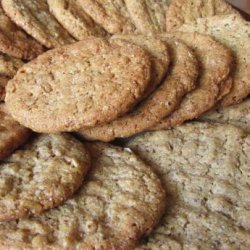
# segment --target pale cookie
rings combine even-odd
[[[106,36],[106,33],[104,29],[93,21],[93,19],[87,14],[86,14],[81,5],[81,0],[47,0],[49,7],[51,13],[55,16],[58,21],[75,39],[80,40],[84,39],[87,36]]]
[[[169,37],[169,36],[180,39],[193,49],[194,52],[200,62],[200,77],[196,89],[186,95],[178,109],[169,116],[165,118],[158,124],[151,129],[156,130],[172,127],[181,124],[185,121],[194,119],[210,109],[214,106],[220,93],[221,83],[228,79],[230,73],[232,62],[233,62],[231,54],[229,50],[221,44],[217,42],[210,37],[196,33],[188,33],[176,32],[176,33],[161,35],[163,37]]]
[[[152,166],[161,178],[170,200],[166,209],[166,214],[158,228],[151,235],[138,249],[245,249],[250,249],[250,212],[249,208],[250,200],[249,186],[250,178],[250,136],[242,130],[230,125],[212,125],[205,123],[193,123],[170,130],[153,132],[138,136],[127,145]]]
[[[196,22],[198,18],[202,18],[207,17],[232,14],[240,15],[239,13],[223,0],[173,0],[167,10],[166,15],[166,27],[167,31],[173,31],[177,29],[184,24],[188,24]]]
[[[23,1],[15,0],[2,0],[2,6],[4,10],[11,19],[19,26],[23,29],[30,35],[42,44],[48,48],[52,48],[60,46],[66,44],[73,43],[74,40],[68,33],[57,21],[51,13],[49,12],[49,8],[46,0],[38,0],[40,1],[32,0],[21,0]]]
[[[219,108],[208,113],[200,117],[199,120],[205,121],[209,121],[223,123],[228,123],[239,127],[249,132],[250,132],[250,99],[246,99],[244,102],[229,107]]]
[[[152,126],[161,120],[161,119],[169,114],[178,107],[184,95],[195,87],[198,69],[198,63],[195,57],[188,47],[182,43],[173,39],[164,39],[170,50],[172,64],[168,75],[160,87],[156,90],[132,112],[118,119],[111,122],[111,123],[98,126],[88,129],[82,129],[80,133],[83,136],[88,139],[95,140],[110,141],[118,137],[127,137],[144,130]],[[146,40],[145,36],[144,40]]]
[[[87,14],[91,16],[95,22],[101,26],[108,32],[112,34],[130,34],[136,32],[136,28],[131,19],[127,10],[124,0],[81,0],[81,5]]]
[[[7,85],[6,94],[6,102],[8,109],[13,117],[22,124],[38,132],[47,132],[76,131],[80,128],[94,126],[99,123],[108,122],[115,119],[129,110],[135,105],[146,89],[149,83],[151,74],[151,63],[149,55],[142,49],[136,46],[121,40],[109,40],[92,37],[77,43],[52,50],[45,53],[36,59],[25,65]]]
[[[13,78],[17,71],[22,65],[23,67],[24,62],[22,60],[3,54],[0,53],[0,76],[4,76],[6,77]]]
[[[52,209],[35,219],[32,218],[9,223],[0,223],[0,245],[1,249],[17,248],[18,249],[87,249],[100,249],[104,250],[119,249],[133,249],[133,247],[141,237],[150,233],[152,229],[158,222],[165,208],[166,200],[165,193],[158,178],[152,171],[149,166],[146,165],[131,152],[117,148],[107,144],[88,144],[92,158],[92,165],[86,179],[79,191],[70,199],[56,209]]]
[[[90,157],[83,144],[72,137],[68,135],[51,135],[40,135],[20,149],[14,152],[10,157],[3,160],[0,164],[0,221],[9,221],[33,215],[39,215],[49,208],[56,207],[72,196],[81,185],[84,177],[88,170],[90,163]]]
[[[201,19],[198,19],[196,24],[185,25],[180,28],[181,31],[190,32],[196,31],[202,33],[208,34],[213,36],[217,40],[231,49],[234,53],[236,61],[234,68],[233,77],[234,82],[231,91],[222,100],[221,105],[226,106],[238,103],[250,94],[250,24],[246,21],[236,15],[225,15],[227,16],[213,17]]]
[[[5,13],[0,4],[0,51],[7,54],[18,58],[27,59],[27,60],[32,59],[37,56],[43,52],[43,47],[37,42],[32,38],[25,33],[25,32],[15,25]]]
[[[6,157],[27,140],[30,134],[30,131],[22,126],[17,122],[13,120],[11,116],[6,113],[5,110],[4,104],[0,104],[0,160],[1,160],[5,157]],[[1,85],[0,87],[0,93],[1,91]]]
[[[127,8],[131,18],[135,24],[135,25],[138,30],[139,31],[144,34],[149,34],[160,33],[166,31],[166,10],[168,6],[169,0],[157,0],[159,1],[151,0],[125,0],[126,6]]]
[[[4,76],[0,76],[0,102],[3,101],[4,101],[6,90],[5,92],[5,88],[9,80],[9,78]]]

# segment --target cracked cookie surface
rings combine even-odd
[[[52,50],[45,53],[35,60],[25,65],[18,73],[8,84],[6,90],[6,104],[12,116],[22,124],[38,132],[47,132],[76,131],[81,128],[93,126],[102,122],[108,122],[116,118],[126,112],[137,103],[147,88],[151,77],[151,61],[149,56],[146,51],[134,45],[124,41],[102,39],[92,37],[77,43]]]
[[[123,149],[106,144],[97,143],[95,144],[86,144],[92,156],[92,165],[84,183],[80,189],[74,196],[59,207],[48,211],[37,218],[23,219],[15,222],[7,223],[0,223],[0,246],[3,248],[8,247],[28,249],[101,249],[105,250],[116,249],[131,249],[141,236],[147,235],[158,222],[164,210],[166,201],[165,193],[158,178],[151,169],[132,153]]]
[[[150,132],[137,136],[126,145],[141,157],[144,161],[152,166],[156,173],[160,176],[169,198],[166,214],[158,227],[151,235],[138,249],[154,250],[165,249],[248,249],[250,245],[249,195],[250,167],[250,136],[244,131],[231,125],[202,123],[192,123],[177,127],[171,130]]]
[[[65,134],[61,135],[54,135],[40,135],[26,144],[21,148],[17,150],[9,157],[2,160],[0,164],[0,221],[7,221],[14,220],[33,215],[38,215],[50,208],[56,207],[72,196],[75,192],[82,184],[83,179],[88,170],[90,163],[90,158],[88,153],[82,143],[70,136]]]

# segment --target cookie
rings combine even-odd
[[[55,16],[58,21],[75,39],[80,40],[84,39],[87,36],[106,36],[105,30],[100,26],[94,22],[90,16],[86,14],[81,5],[81,0],[56,0],[58,1],[51,0],[47,0],[49,7],[51,13]]]
[[[198,63],[195,57],[188,47],[182,43],[173,39],[164,39],[170,50],[172,65],[168,74],[168,75],[159,88],[154,91],[149,98],[144,101],[132,112],[107,124],[102,125],[88,129],[81,129],[80,135],[88,139],[95,140],[110,141],[118,137],[127,137],[151,127],[178,107],[184,95],[195,87],[198,69]],[[153,42],[154,46],[157,43]]]
[[[93,18],[93,20],[101,26],[108,32],[112,34],[130,34],[136,32],[136,28],[130,17],[125,4],[123,0],[81,0],[81,5],[87,14]]]
[[[11,78],[14,77],[14,76],[19,68],[22,66],[23,66],[24,62],[21,60],[4,54],[0,54],[0,76],[3,76]]]
[[[201,0],[173,0],[167,10],[166,15],[166,27],[167,31],[173,31],[177,29],[184,24],[195,23],[199,17],[200,18],[232,14],[240,15],[239,13],[223,0],[211,0],[207,1]]]
[[[151,80],[147,89],[143,96],[145,98],[149,96],[156,88],[156,87],[160,85],[162,81],[165,77],[168,71],[170,62],[169,48],[168,48],[167,44],[156,37],[151,36],[139,35],[115,35],[111,38],[114,39],[119,39],[127,41],[136,45],[142,48],[148,52],[151,58],[152,67],[151,74]]]
[[[130,16],[139,32],[143,33],[144,34],[149,34],[160,33],[166,31],[166,10],[168,6],[169,0],[160,0],[156,1],[152,0],[125,0],[126,6],[130,15]]]
[[[143,94],[149,84],[151,73],[151,63],[150,58],[144,50],[136,46],[123,41],[118,41],[92,37],[77,43],[52,50],[45,53],[35,60],[25,65],[8,84],[6,91],[6,104],[12,116],[22,124],[38,132],[47,132],[76,131],[80,128],[94,126],[99,123],[111,121],[129,110]]]
[[[6,157],[10,154],[27,140],[30,134],[30,131],[26,128],[20,125],[20,124],[13,120],[11,116],[6,113],[4,104],[0,104],[0,160],[1,160]],[[1,91],[1,85],[0,87],[0,93]]]
[[[32,0],[24,0],[20,1],[16,0],[2,0],[2,6],[4,10],[11,19],[19,26],[23,29],[30,35],[42,44],[48,48],[52,48],[60,46],[66,44],[73,43],[74,40],[68,33],[57,21],[54,17],[49,11],[49,8],[46,0],[38,0],[40,1]]]
[[[9,80],[9,78],[4,76],[0,76],[0,102],[3,101],[4,101],[5,95],[5,88]]]
[[[72,196],[75,192],[82,184],[83,179],[88,170],[90,163],[90,156],[81,142],[68,135],[61,135],[51,134],[49,135],[41,135],[29,142],[22,148],[14,152],[10,157],[3,160],[0,164],[0,174],[1,178],[0,189],[0,221],[9,221],[33,215],[38,215],[50,208],[56,207]]]
[[[138,249],[248,249],[250,245],[249,194],[250,168],[250,136],[242,130],[230,125],[213,125],[205,123],[191,123],[171,130],[151,132],[138,136],[127,145],[151,166],[161,178],[169,199],[166,214],[158,227]]]
[[[1,29],[0,36],[0,51],[7,54],[12,56],[18,58],[29,60],[34,58],[43,52],[43,47],[37,42],[32,38],[25,33],[25,32],[15,25],[5,13],[0,4],[0,31]]]
[[[250,94],[250,38],[249,40],[250,32],[250,24],[246,21],[236,15],[226,15],[224,16],[219,16],[201,19],[197,20],[197,24],[187,25],[180,27],[180,30],[188,32],[192,32],[195,31],[211,35],[217,40],[232,50],[235,56],[235,63],[233,75],[233,86],[229,94],[222,99],[221,106],[227,106],[238,103]]]
[[[231,76],[226,80],[224,81],[220,84],[219,96],[217,97],[217,101],[221,100],[224,96],[225,96],[231,91],[233,84],[233,80]]]
[[[227,80],[231,70],[231,66],[233,62],[231,52],[225,47],[210,37],[196,33],[185,33],[177,32],[170,35],[184,42],[193,49],[195,54],[200,62],[200,76],[197,87],[184,98],[179,108],[169,116],[165,118],[158,124],[150,129],[155,130],[169,128],[181,124],[185,121],[194,119],[212,108],[215,104],[220,93],[221,82]],[[163,37],[170,36],[167,34],[163,35]]]
[[[79,191],[70,199],[56,209],[52,209],[35,219],[32,218],[9,223],[0,223],[0,244],[1,248],[44,249],[101,249],[105,250],[116,249],[131,249],[141,236],[147,235],[158,222],[165,208],[166,200],[165,193],[158,178],[153,171],[132,153],[122,149],[106,144],[88,144],[92,158],[92,165],[86,179]]]
[[[220,108],[213,110],[208,113],[205,114],[199,118],[199,120],[204,121],[208,121],[222,123],[226,123],[234,125],[239,127],[249,132],[250,132],[250,99],[246,99],[244,102],[232,106]]]

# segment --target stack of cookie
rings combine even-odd
[[[158,0],[116,0],[112,1],[90,0],[22,0],[2,0],[0,8],[0,211],[0,249],[131,249],[135,248],[148,250],[171,249],[250,249],[250,208],[248,199],[250,187],[250,103],[248,97],[250,93],[250,24],[234,9],[223,0]],[[117,138],[127,139],[115,141],[120,147],[102,142],[111,142]]]

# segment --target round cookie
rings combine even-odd
[[[55,16],[58,21],[75,39],[80,40],[84,39],[87,36],[105,36],[106,34],[105,30],[100,26],[94,22],[90,16],[86,14],[81,5],[81,0],[47,0],[49,7],[51,13]]]
[[[3,54],[0,53],[0,76],[4,76],[6,77],[13,78],[17,71],[22,65],[23,67],[24,62],[21,60],[7,55]]]
[[[24,143],[28,138],[30,134],[30,131],[26,128],[20,125],[18,122],[14,121],[12,117],[5,112],[5,106],[4,104],[0,104],[0,160],[4,159],[6,157],[11,154],[14,150]],[[1,91],[1,84],[0,86],[0,93]],[[0,96],[1,98],[1,93]]]
[[[83,179],[88,170],[90,163],[90,158],[88,153],[82,143],[68,135],[61,135],[52,134],[48,135],[40,135],[32,141],[28,143],[22,148],[14,152],[10,157],[3,160],[0,164],[0,221],[9,221],[33,215],[38,215],[50,208],[56,207],[72,196],[75,192],[82,184]]]
[[[244,102],[231,106],[227,107],[223,107],[213,110],[208,113],[205,114],[199,118],[199,120],[204,121],[208,121],[222,123],[226,123],[234,125],[239,127],[249,132],[250,132],[250,99],[246,99]]]
[[[95,140],[110,141],[118,137],[127,137],[144,130],[152,126],[169,114],[178,106],[184,95],[195,87],[198,69],[198,64],[196,58],[187,46],[180,42],[173,39],[164,39],[170,50],[171,59],[172,65],[168,74],[168,75],[159,88],[157,89],[132,112],[107,124],[102,125],[87,129],[82,129],[80,133],[83,136],[88,139]],[[141,40],[145,41],[146,37]]]
[[[23,29],[30,35],[42,44],[48,48],[52,48],[60,46],[66,44],[73,43],[74,40],[68,33],[57,21],[53,15],[49,12],[49,8],[46,0],[38,0],[40,1],[32,0],[21,0],[23,1],[15,0],[2,0],[2,6],[4,10],[11,19],[19,26]]]
[[[223,0],[211,0],[207,1],[201,0],[173,0],[167,10],[166,15],[166,30],[169,32],[174,31],[184,24],[188,24],[196,22],[198,18],[202,18],[207,17],[224,15],[233,14],[240,16],[240,14],[228,4]]]
[[[196,33],[177,32],[170,34],[162,34],[163,37],[173,37],[179,39],[187,44],[191,48],[192,48],[200,63],[200,77],[198,81],[197,86],[194,90],[187,94],[183,100],[179,108],[169,116],[165,118],[158,124],[150,129],[155,130],[163,129],[176,126],[176,125],[181,124],[185,121],[196,118],[213,107],[217,101],[217,99],[220,94],[221,83],[228,79],[233,61],[230,51],[225,47],[210,37]]]
[[[133,247],[142,236],[149,234],[152,229],[159,221],[165,208],[166,202],[165,193],[158,178],[153,172],[150,167],[146,165],[131,152],[106,144],[86,144],[91,151],[92,161],[92,165],[85,181],[81,188],[73,197],[57,208],[48,211],[37,218],[32,218],[9,223],[0,223],[0,248],[41,249],[101,249],[105,250],[116,249],[133,249]]]
[[[169,200],[165,215],[158,227],[137,249],[204,249],[246,249],[250,248],[249,193],[250,169],[250,136],[242,130],[230,125],[225,125],[201,123],[194,123],[177,127],[171,130],[159,131],[144,134],[136,137],[127,145],[149,164],[158,173],[167,192]]]
[[[43,52],[43,47],[37,42],[32,38],[28,36],[25,32],[15,25],[5,13],[0,4],[0,51],[7,54],[15,57],[18,58],[29,60],[34,58]]]
[[[126,6],[130,15],[131,18],[135,24],[135,25],[138,30],[139,31],[144,34],[149,34],[160,33],[166,31],[166,10],[168,6],[169,2],[169,0],[159,0],[157,1],[153,0],[125,0]]]
[[[127,10],[124,0],[81,0],[81,5],[87,14],[93,18],[93,20],[101,26],[108,32],[112,34],[128,34],[135,33],[136,28],[131,19]]]
[[[39,132],[77,131],[79,128],[94,126],[99,123],[111,121],[129,110],[138,100],[147,88],[150,80],[151,72],[151,62],[147,52],[136,46],[120,40],[109,40],[91,37],[80,42],[52,50],[45,53],[35,60],[25,65],[11,81],[9,81],[6,91],[6,104],[12,116],[23,125]]]
[[[250,94],[250,37],[250,24],[246,21],[236,15],[227,15],[223,16],[218,16],[207,18],[202,19],[198,19],[196,24],[184,25],[179,29],[182,31],[189,32],[193,32],[195,31],[206,34],[211,35],[217,40],[232,50],[234,54],[236,61],[234,66],[233,79],[233,86],[229,94],[224,97],[221,102],[221,106],[227,106],[238,103]]]

